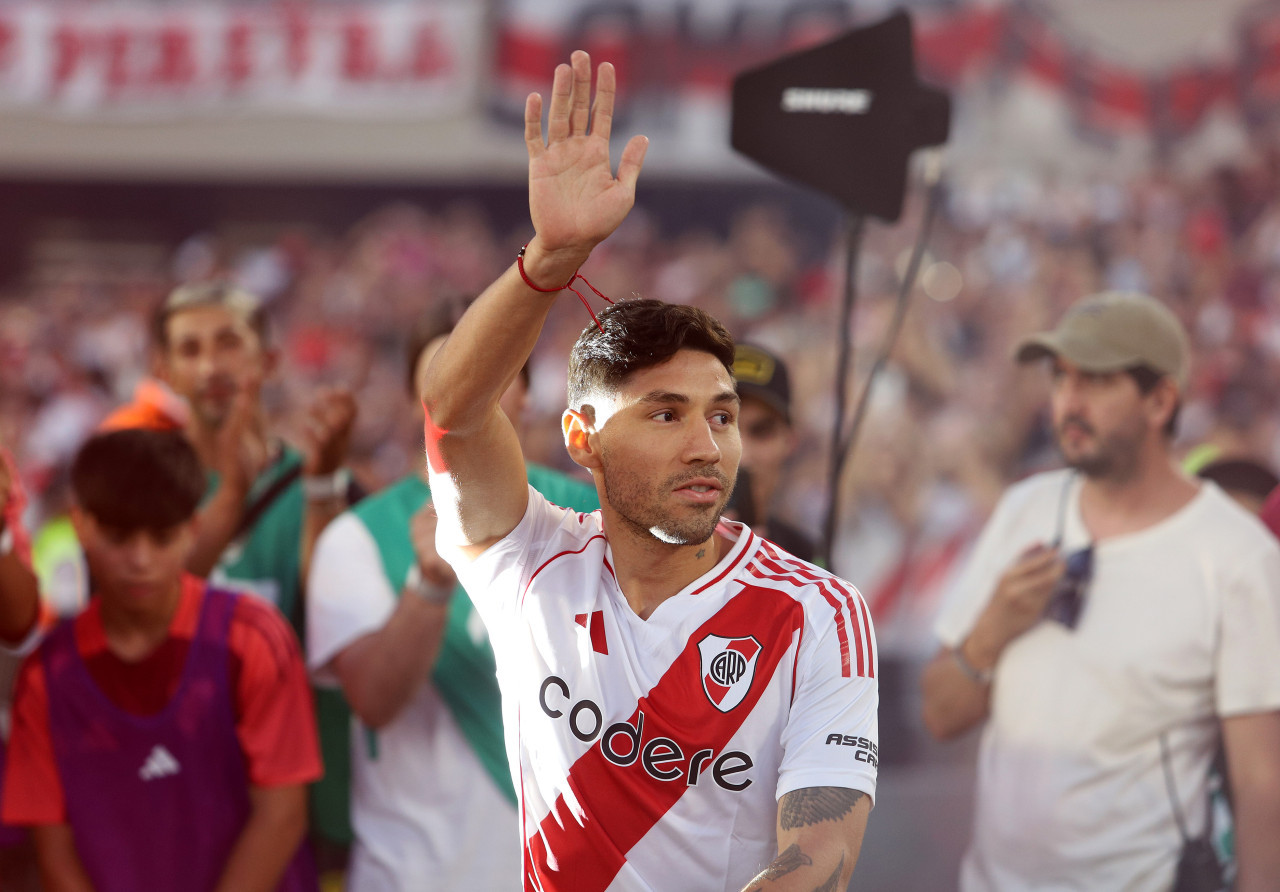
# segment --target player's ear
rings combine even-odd
[[[591,405],[583,405],[581,410],[567,409],[562,416],[562,428],[567,451],[571,459],[580,466],[589,469],[600,467],[597,433],[594,422],[595,414]]]

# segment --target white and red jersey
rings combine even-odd
[[[740,524],[723,522],[719,531],[736,543],[711,571],[657,607],[646,621],[635,614],[618,587],[599,512],[583,515],[557,508],[531,488],[527,512],[513,532],[470,563],[441,544],[489,629],[502,690],[507,749],[521,803],[525,892],[619,892],[623,890],[739,890],[776,856],[777,798],[795,789],[823,786],[851,787],[874,797],[877,772],[877,658],[870,617],[857,591],[847,583],[782,551]]]

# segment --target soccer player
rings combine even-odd
[[[720,520],[740,462],[733,340],[719,323],[698,309],[650,300],[629,300],[605,310],[577,341],[569,364],[569,405],[561,423],[569,456],[593,475],[602,508],[586,515],[555,507],[528,485],[519,440],[497,402],[530,354],[554,300],[593,250],[629,213],[646,146],[643,136],[627,143],[615,179],[608,155],[616,78],[608,62],[599,67],[592,109],[590,58],[580,51],[555,71],[547,142],[543,142],[540,95],[531,94],[526,106],[531,215],[536,234],[518,259],[472,306],[428,367],[423,389],[430,482],[439,517],[436,546],[452,564],[487,626],[497,659],[511,769],[518,782],[525,890],[843,890],[859,853],[876,781],[876,657],[869,617],[858,593],[848,584],[758,538],[745,525]]]
[[[96,593],[83,613],[56,626],[23,664],[18,679],[3,802],[4,822],[32,827],[44,888],[50,892],[128,892],[183,889],[192,892],[299,892],[316,889],[314,869],[300,845],[306,828],[306,785],[321,773],[310,693],[299,647],[288,625],[275,609],[256,598],[218,590],[183,572],[196,538],[194,514],[206,483],[196,452],[179,432],[135,429],[96,435],[85,444],[73,464],[74,522],[92,573]]]

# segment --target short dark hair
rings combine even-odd
[[[184,435],[177,431],[131,428],[97,434],[86,441],[73,461],[70,474],[73,493],[79,506],[101,524],[128,532],[144,529],[156,531],[167,529],[192,518],[206,489],[205,475],[195,451]]]
[[[681,349],[699,350],[713,355],[732,376],[735,348],[734,339],[720,322],[699,308],[651,299],[635,299],[614,303],[599,314],[599,326],[593,324],[584,329],[572,349],[568,370],[568,401],[570,408],[578,409],[593,393],[614,393],[633,372],[665,363]]]
[[[269,343],[269,323],[265,306],[256,296],[231,282],[219,280],[184,284],[175,288],[155,310],[151,320],[151,333],[154,344],[163,351],[169,348],[167,325],[170,318],[183,310],[206,306],[221,306],[241,316],[255,333],[264,349]]]
[[[1170,376],[1144,365],[1138,365],[1125,369],[1125,373],[1133,379],[1141,394],[1146,395],[1150,394],[1162,380]],[[1176,433],[1177,425],[1181,409],[1181,400],[1179,399],[1165,424],[1163,432],[1166,437],[1171,439]]]
[[[425,348],[436,339],[451,333],[474,298],[469,298],[462,300],[447,300],[437,304],[421,316],[411,328],[406,343],[404,372],[407,392],[413,398],[418,398],[416,375],[418,362]],[[527,388],[530,382],[530,374],[527,362],[520,370],[520,375]]]

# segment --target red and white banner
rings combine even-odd
[[[479,101],[480,73],[483,67],[484,6],[470,1],[305,4],[284,2],[246,6],[199,0],[180,4],[19,2],[0,6],[0,109],[30,109],[84,116],[184,116],[200,114],[283,112],[424,117],[471,111]]]
[[[707,126],[708,115],[724,114],[733,78],[743,70],[884,17],[886,4],[849,0],[809,3],[798,0],[724,0],[714,3],[673,0],[504,0],[498,24],[495,86],[498,106],[514,116],[528,90],[544,90],[551,68],[579,46],[616,64],[625,113],[636,115],[636,128],[681,137],[725,138],[724,121]],[[1166,141],[1190,133],[1216,105],[1226,105],[1256,119],[1280,114],[1280,13],[1274,4],[1236,11],[1220,59],[1171,54],[1161,70],[1141,69],[1112,53],[1102,52],[1040,6],[997,2],[944,3],[921,0],[904,3],[915,13],[916,61],[924,80],[955,90],[986,79],[1026,78],[1055,89],[1082,131],[1144,133]],[[1162,2],[1152,0],[1149,16],[1164,15]]]

